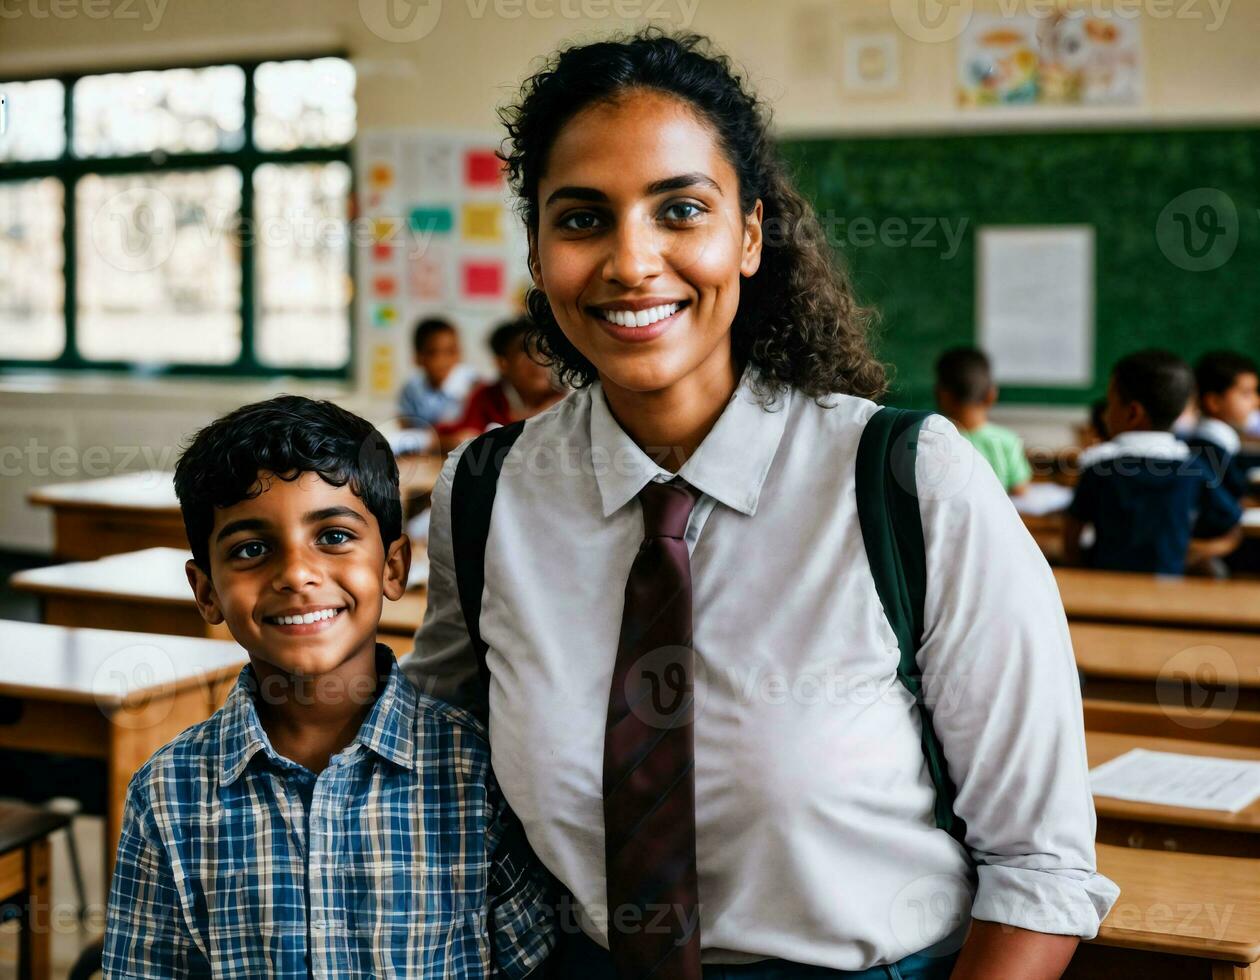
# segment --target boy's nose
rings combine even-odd
[[[284,556],[279,566],[274,581],[275,588],[284,591],[298,591],[320,583],[322,579],[317,563],[311,561],[305,556],[298,553]]]

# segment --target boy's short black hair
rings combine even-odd
[[[1207,394],[1222,394],[1234,386],[1240,376],[1246,374],[1258,374],[1256,362],[1244,355],[1233,351],[1215,351],[1204,354],[1195,364],[1195,378],[1200,399]]]
[[[1116,363],[1112,375],[1118,394],[1127,401],[1137,401],[1146,411],[1153,429],[1167,431],[1185,410],[1194,390],[1194,376],[1188,364],[1181,358],[1166,350],[1150,349],[1128,355]]]
[[[937,385],[964,405],[978,403],[984,401],[993,385],[990,361],[982,351],[973,347],[957,347],[948,350],[939,357],[935,365]]]
[[[241,407],[200,429],[183,452],[175,468],[174,483],[194,561],[209,575],[209,538],[213,528],[215,508],[228,507],[259,493],[258,472],[267,471],[287,480],[297,479],[302,473],[314,472],[334,487],[348,484],[377,520],[386,550],[403,532],[397,463],[387,441],[372,424],[330,402],[291,395],[283,395]]]
[[[441,317],[427,317],[418,321],[413,332],[413,349],[416,354],[422,353],[429,339],[435,335],[444,331],[457,332],[453,322]]]
[[[494,329],[489,338],[489,344],[494,355],[498,357],[506,357],[518,341],[522,341],[529,330],[531,322],[528,317],[519,317],[514,319],[501,323]]]
[[[1092,402],[1090,408],[1090,420],[1095,433],[1103,440],[1109,439],[1106,424],[1106,416],[1108,403],[1106,398],[1099,398]]]

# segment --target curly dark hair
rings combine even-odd
[[[763,247],[759,270],[742,285],[739,306],[731,328],[732,354],[739,368],[751,361],[761,373],[754,383],[764,399],[772,399],[780,390],[791,386],[819,400],[834,392],[876,399],[888,388],[884,366],[873,356],[868,339],[875,313],[856,302],[847,274],[837,266],[811,204],[794,187],[769,132],[769,113],[736,73],[728,57],[714,52],[710,40],[697,34],[672,35],[651,26],[636,33],[559,50],[523,84],[518,101],[498,111],[508,135],[499,151],[532,241],[539,222],[538,186],[551,148],[563,126],[587,105],[613,101],[633,89],[655,90],[682,100],[713,128],[720,147],[738,176],[741,212],[750,214],[759,198],[763,206]],[[597,379],[596,367],[565,337],[542,290],[532,287],[526,297],[532,324],[526,347],[536,358],[554,368],[562,382],[580,389]]]
[[[257,474],[265,470],[284,480],[294,480],[307,472],[314,472],[332,486],[349,486],[376,518],[386,551],[403,532],[398,467],[387,440],[370,422],[332,403],[293,395],[283,395],[243,406],[199,429],[176,463],[174,484],[194,562],[209,575],[210,571],[209,544],[216,508],[224,508],[261,493]]]

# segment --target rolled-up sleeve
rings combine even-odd
[[[928,567],[923,636],[919,657],[927,703],[956,789],[955,812],[966,822],[966,844],[979,870],[972,917],[1045,933],[1093,937],[1120,892],[1114,883],[1096,872],[1095,815],[1089,784],[1079,684],[1066,619],[1053,574],[992,471],[947,420],[933,415],[920,435],[916,472]]]
[[[468,441],[447,456],[431,496],[432,509],[428,542],[429,576],[425,616],[415,638],[413,649],[401,662],[401,668],[415,686],[426,693],[474,711],[484,719],[486,709],[475,655],[460,601],[455,571],[450,506],[455,469]]]

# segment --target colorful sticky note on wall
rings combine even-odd
[[[394,179],[394,171],[392,165],[384,163],[379,163],[370,167],[369,172],[369,185],[375,188],[385,188],[393,185]]]
[[[500,184],[502,177],[502,162],[498,159],[493,150],[469,150],[465,157],[465,183],[471,187],[496,187]]]
[[[373,258],[379,262],[386,262],[392,260],[394,253],[394,249],[392,244],[387,242],[380,242],[373,245],[372,252]]]
[[[462,210],[462,226],[464,238],[471,241],[486,242],[498,242],[502,240],[501,216],[503,211],[502,205],[496,202],[488,203],[466,203]]]
[[[379,327],[389,327],[393,325],[397,322],[397,312],[394,304],[375,304],[373,308],[372,317],[373,325]]]
[[[398,239],[401,228],[401,223],[397,218],[388,217],[384,218],[374,218],[372,222],[372,235],[374,243],[395,243]]]
[[[462,265],[461,278],[463,294],[467,298],[485,299],[502,297],[505,277],[503,262],[491,260],[465,260]]]
[[[427,301],[443,301],[446,297],[445,266],[439,257],[429,254],[421,254],[412,258],[409,264],[408,275],[408,289],[412,298]]]
[[[425,205],[412,208],[409,215],[409,226],[413,232],[424,233],[439,233],[446,234],[452,232],[454,225],[454,220],[452,209],[446,206]]]
[[[372,283],[373,292],[376,296],[383,297],[393,297],[397,292],[398,286],[397,279],[392,275],[381,275],[373,278]]]
[[[370,363],[370,383],[373,390],[378,393],[392,393],[394,386],[394,354],[392,346],[387,344],[376,344],[373,348]]]

